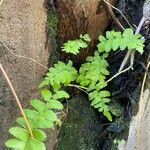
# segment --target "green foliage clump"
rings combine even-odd
[[[6,147],[18,150],[45,150],[44,140],[46,139],[46,135],[43,129],[48,128],[54,128],[55,125],[60,125],[61,121],[58,117],[56,111],[62,110],[63,106],[60,100],[65,98],[69,98],[69,94],[61,89],[64,87],[70,86],[71,82],[76,82],[80,85],[74,85],[74,87],[79,87],[79,89],[83,89],[88,94],[91,105],[108,118],[109,121],[113,121],[112,120],[111,112],[113,114],[118,114],[118,113],[110,111],[110,105],[109,107],[110,99],[110,92],[104,89],[107,85],[106,76],[110,75],[109,74],[108,67],[109,65],[106,59],[110,50],[115,50],[119,49],[123,50],[127,48],[129,49],[133,49],[143,54],[144,42],[141,38],[141,35],[137,34],[133,34],[132,29],[126,29],[123,33],[119,32],[111,31],[106,33],[106,37],[101,35],[99,38],[100,43],[97,46],[99,50],[94,52],[94,56],[87,57],[86,62],[82,64],[79,70],[79,74],[73,66],[72,60],[66,63],[59,61],[50,68],[44,79],[41,83],[39,87],[42,88],[41,93],[41,99],[33,99],[30,101],[31,109],[23,109],[30,125],[33,134],[33,138],[30,134],[27,127],[26,128],[26,123],[23,117],[18,117],[16,121],[19,127],[11,127],[9,131],[14,138],[7,141],[6,143]],[[80,49],[88,47],[87,43],[90,39],[89,35],[85,34],[80,36],[80,39],[69,41],[63,45],[62,50],[67,53],[78,54]]]
[[[139,34],[134,34],[133,30],[131,29],[125,29],[125,30],[122,34],[121,32],[109,31],[106,32],[106,37],[105,37],[101,35],[100,34],[99,39],[100,43],[96,46],[98,47],[98,51],[101,53],[102,52],[110,52],[110,50],[112,50],[116,51],[117,49],[124,50],[127,48],[131,50],[137,51],[141,53],[141,54],[143,53],[144,45],[144,40],[141,40],[141,35]]]
[[[95,90],[89,93],[89,99],[91,102],[91,106],[92,106],[97,109],[98,109],[98,111],[103,113],[104,117],[105,115],[109,121],[112,121],[112,117],[110,113],[110,109],[108,105],[109,101],[110,103],[110,99],[109,96],[110,98],[110,93],[109,91],[101,90],[99,91]]]
[[[71,53],[76,55],[77,54],[78,54],[80,49],[83,48],[87,48],[88,46],[87,42],[91,41],[91,40],[88,34],[84,34],[86,35],[80,35],[80,39],[73,40],[69,40],[65,43],[64,43],[62,47],[62,51],[66,52],[67,53]]]
[[[44,141],[46,138],[46,134],[41,130],[33,129],[33,135],[37,138],[34,138],[30,137],[30,135],[27,130],[27,129],[22,128],[18,127],[13,127],[9,129],[10,134],[11,134],[16,138],[12,139],[11,139],[6,142],[6,146],[10,148],[12,148],[18,150],[44,150],[46,149],[44,143],[41,141]]]
[[[61,123],[62,122],[58,118],[54,110],[62,110],[63,108],[63,106],[59,100],[60,99],[65,98],[69,98],[69,94],[64,91],[60,90],[53,93],[47,89],[42,89],[41,92],[42,98],[40,99],[34,99],[30,100],[30,104],[32,107],[32,109],[24,109],[25,114],[27,118],[33,133],[33,137],[30,137],[30,135],[26,127],[26,124],[23,117],[18,117],[16,121],[19,126],[22,126],[20,127],[13,127],[9,129],[10,134],[14,136],[16,138],[11,139],[6,142],[6,146],[10,148],[12,148],[20,150],[30,150],[28,149],[35,150],[33,149],[45,150],[45,146],[43,142],[46,138],[46,134],[40,129],[50,128],[54,128],[54,125],[58,124],[59,126]]]
[[[99,90],[108,85],[106,84],[105,80],[107,75],[109,75],[109,71],[107,69],[108,65],[109,66],[107,61],[106,58],[109,55],[107,54],[106,53],[100,56],[98,52],[99,51],[95,51],[93,58],[92,56],[87,57],[86,62],[87,63],[82,64],[79,70],[79,75],[77,79],[77,83],[80,83],[81,86],[86,86],[84,87],[88,86],[88,91],[95,90],[93,89]]]
[[[109,112],[109,108],[107,104],[108,102],[109,104],[110,100],[108,97],[110,96],[110,93],[107,91],[100,90],[107,86],[107,84],[105,80],[107,75],[109,75],[109,72],[107,68],[109,66],[107,61],[106,58],[109,55],[106,53],[100,56],[98,52],[99,51],[95,51],[93,58],[92,56],[87,57],[86,62],[87,63],[82,64],[79,71],[79,75],[77,79],[77,83],[78,83],[82,86],[87,87],[87,91],[89,92],[89,99],[91,102],[91,106],[98,109],[99,112],[103,112],[104,116],[106,116],[111,122],[112,120],[111,116]]]
[[[50,85],[52,86],[54,90],[58,90],[60,89],[62,85],[67,86],[70,82],[75,81],[78,75],[77,71],[76,70],[72,65],[72,61],[70,61],[66,64],[60,61],[58,61],[58,63],[53,65],[55,66],[50,68],[48,73],[47,73],[45,78],[43,82],[40,85],[40,87],[47,86],[45,85]]]

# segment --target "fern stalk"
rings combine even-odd
[[[0,64],[0,68],[9,86],[16,101],[22,115],[24,119],[28,130],[32,138],[33,136],[33,135],[30,125],[26,116],[23,110],[22,106],[16,93],[14,87],[13,87],[11,82],[7,74],[2,65],[3,64]]]

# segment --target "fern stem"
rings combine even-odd
[[[82,91],[86,93],[87,94],[89,93],[86,91],[88,88],[82,86],[71,84],[68,85],[68,86],[77,88]]]
[[[132,68],[132,65],[129,66],[129,67],[119,72],[112,77],[105,82],[107,83],[111,81],[118,76],[123,73],[124,73]]]
[[[123,68],[124,70],[125,65],[126,65],[129,58],[130,58],[130,62],[133,63],[130,65],[133,65],[134,61],[134,59],[135,51],[129,50],[128,50],[120,66],[119,71],[120,72]],[[146,19],[144,16],[143,16],[135,32],[135,34],[139,34],[142,27]]]
[[[33,136],[33,134],[30,126],[27,118],[23,110],[22,106],[18,97],[13,86],[12,85],[12,84],[7,74],[2,65],[1,63],[0,65],[0,69],[2,72],[8,84],[15,99],[19,108],[22,115],[24,119],[28,130],[32,138]]]
[[[132,25],[130,24],[128,20],[125,16],[121,11],[122,10],[120,10],[112,5],[109,0],[102,0],[107,4],[107,8],[109,12],[111,17],[112,17],[112,20],[113,18],[116,23],[121,29],[122,30],[124,30],[124,28],[121,24],[119,20],[117,18],[112,9],[112,8],[116,10],[122,15],[124,19],[130,27],[131,28],[133,29]]]

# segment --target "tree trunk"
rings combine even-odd
[[[57,0],[56,3],[56,7],[58,18],[57,34],[58,50],[60,53],[60,58],[65,59],[66,59],[66,56],[72,59],[73,59],[74,63],[80,64],[80,63],[84,61],[87,56],[93,52],[92,48],[94,44],[95,41],[98,40],[98,36],[104,32],[108,25],[110,20],[108,14],[107,9],[105,3],[101,0],[83,0],[85,1],[79,0],[60,0],[62,1]],[[79,37],[81,33],[82,34],[86,34],[85,33],[89,34],[92,40],[88,49],[83,50],[78,56],[71,56],[65,55],[59,51],[63,43],[70,39],[74,39]],[[114,3],[115,0],[110,0],[111,3]]]
[[[91,54],[96,50],[94,45],[96,40],[98,40],[98,36],[104,32],[108,25],[110,20],[108,14],[106,7],[102,0],[101,1],[97,0],[83,0],[85,1],[79,0],[58,0],[56,3],[56,10],[58,18],[57,35],[57,42],[58,46],[57,51],[60,53],[59,57],[64,61],[69,59],[73,60],[74,64],[78,67],[84,62],[86,57]],[[68,115],[61,129],[56,147],[57,150],[70,150],[68,149],[77,150],[92,150],[90,149],[99,150],[103,143],[106,136],[102,136],[103,128],[101,125],[102,123],[102,119],[98,113],[92,108],[87,100],[86,95],[82,95],[77,92],[68,102]],[[92,40],[88,48],[83,50],[76,56],[71,55],[62,53],[60,50],[63,43],[70,39],[74,39],[78,38],[80,34],[85,34],[83,33],[88,33]],[[114,2],[113,0],[110,2]]]
[[[45,41],[47,41],[45,31],[47,18],[46,11],[43,4],[45,0],[26,0],[22,1],[18,0],[4,0],[3,4],[0,7],[0,61],[8,74],[15,89],[24,108],[29,104],[27,100],[30,98],[38,95],[36,91],[41,78],[45,73],[46,69],[42,67],[37,64],[30,61],[29,58],[35,59],[40,63],[47,66],[50,52],[47,48],[48,44],[51,48],[52,40],[50,36],[50,43]],[[57,49],[60,54],[60,48],[64,42],[70,39],[74,39],[78,37],[82,33],[88,33],[92,39],[90,47],[93,47],[93,44],[99,35],[105,30],[109,23],[109,19],[107,11],[105,6],[103,2],[98,0],[57,0],[55,6],[56,11],[58,19],[57,34],[58,49]],[[17,107],[14,99],[3,77],[2,73],[0,73],[0,116],[1,120],[0,125],[0,148],[5,150],[4,143],[9,135],[8,130],[12,125],[15,121],[16,117],[20,114]],[[72,58],[76,64],[80,64],[93,50],[89,48],[89,49],[84,50],[77,57],[65,55],[60,56],[61,59],[67,59]],[[47,144],[47,149],[49,150],[53,149],[52,141],[48,139]],[[53,137],[53,141],[55,141],[54,135]]]

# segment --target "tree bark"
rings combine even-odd
[[[104,32],[108,25],[110,20],[106,7],[102,0],[62,0],[58,0],[56,3],[56,10],[58,19],[57,34],[57,42],[58,46],[57,50],[60,54],[59,56],[64,62],[70,59],[74,61],[75,66],[79,67],[85,60],[87,56],[93,53],[96,49],[94,45],[96,40],[98,40],[98,36]],[[58,141],[56,145],[56,149],[59,150],[67,149],[78,150],[82,149],[85,150],[89,150],[91,149],[98,150],[102,145],[104,138],[102,135],[103,129],[101,125],[102,119],[98,113],[92,108],[87,100],[87,95],[84,95],[73,92],[75,93],[69,101],[68,99],[68,115],[62,126],[58,139]],[[73,39],[79,38],[80,34],[85,34],[85,32],[89,34],[92,40],[87,49],[81,50],[80,54],[76,56],[69,54],[65,54],[60,51],[62,44],[68,40]],[[115,3],[113,0],[111,2]]]
[[[58,18],[57,35],[58,46],[58,50],[60,53],[60,58],[65,59],[67,59],[67,57],[72,58],[75,63],[79,64],[83,62],[87,56],[93,52],[92,48],[96,40],[98,40],[98,36],[104,32],[108,25],[110,21],[109,16],[105,3],[101,0],[83,0],[85,1],[79,0],[60,0],[62,1],[57,0],[56,3],[56,9]],[[60,49],[63,43],[70,39],[74,39],[79,38],[80,34],[85,34],[85,32],[89,34],[92,40],[88,49],[83,50],[78,56],[71,56],[71,57],[60,52]],[[115,2],[115,0],[110,0],[111,4]]]
[[[46,66],[48,65],[49,52],[45,48],[46,35],[45,32],[45,26],[47,19],[46,11],[43,5],[44,1],[40,0],[26,0],[22,1],[18,0],[4,0],[3,4],[0,7],[0,61],[8,74],[22,104],[24,108],[29,104],[28,99],[36,95],[37,95],[37,87],[39,82],[41,78],[45,73],[46,69],[42,67],[37,64],[30,61],[27,58],[32,58],[36,60],[40,63]],[[0,125],[0,149],[5,150],[4,143],[8,137],[8,130],[14,123],[16,118],[20,113],[15,102],[14,98],[11,93],[7,84],[3,77],[2,73],[0,71],[0,116],[1,120]],[[26,58],[14,56],[17,55],[27,57]],[[8,52],[11,51],[12,53]],[[13,53],[16,55],[11,54]]]
[[[46,30],[45,30],[47,18],[46,11],[43,5],[44,0],[26,0],[22,1],[18,0],[5,0],[1,6],[0,11],[0,62],[6,70],[24,108],[28,105],[28,99],[38,95],[36,91],[41,78],[45,73],[46,69],[42,67],[37,64],[30,61],[26,58],[31,58],[36,60],[43,65],[47,66],[50,52],[45,46],[46,42]],[[99,35],[105,30],[109,23],[109,19],[107,11],[105,6],[103,2],[98,0],[56,0],[56,9],[58,20],[57,33],[58,51],[61,55],[60,48],[64,42],[70,39],[78,38],[80,34],[88,33],[92,39],[92,41],[89,46],[93,48],[93,44]],[[15,121],[16,117],[20,114],[10,91],[1,73],[0,74],[0,116],[1,120],[0,125],[0,148],[5,150],[4,143],[9,135],[8,130],[12,125]],[[83,50],[79,56],[75,57],[71,56],[76,64],[80,64],[89,54],[93,52],[93,49],[89,48],[90,49]],[[54,149],[51,142],[48,138],[47,145],[48,150]],[[67,59],[71,57],[67,55],[64,57],[60,55],[62,59]],[[16,57],[15,55],[24,56],[22,57]],[[55,139],[53,135],[52,138]]]

